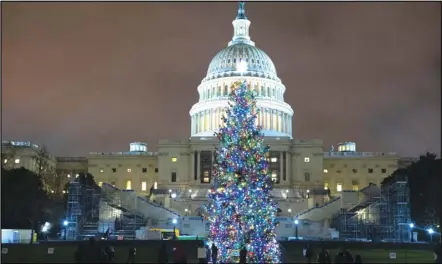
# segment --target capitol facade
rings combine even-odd
[[[189,136],[183,135],[183,140],[159,140],[158,145],[158,152],[149,152],[147,144],[140,142],[132,142],[128,151],[106,153],[100,152],[92,152],[82,157],[53,157],[52,160],[59,176],[68,180],[83,172],[91,173],[100,185],[107,183],[121,189],[131,189],[139,194],[183,214],[197,214],[198,210],[207,200],[207,196],[212,180],[212,165],[214,161],[214,145],[218,144],[218,139],[213,134],[222,124],[221,118],[228,104],[228,97],[233,82],[245,79],[249,88],[256,92],[257,106],[260,110],[256,123],[262,125],[266,143],[270,145],[270,172],[274,184],[273,196],[279,203],[281,214],[296,214],[301,211],[328,203],[334,197],[345,191],[355,192],[367,187],[370,183],[379,184],[388,176],[401,166],[401,159],[396,153],[357,152],[355,142],[340,142],[335,149],[325,150],[321,139],[300,139],[293,135],[293,122],[294,112],[291,106],[284,101],[285,86],[277,74],[276,68],[269,56],[255,45],[250,36],[250,22],[246,16],[244,8],[240,7],[233,22],[233,38],[210,62],[207,73],[197,88],[199,99],[190,109],[191,131]],[[14,149],[14,156],[2,161],[16,167],[22,166],[33,169],[31,154],[39,147],[29,142],[3,141],[2,153]],[[238,63],[245,63],[246,67],[242,72],[237,71]]]

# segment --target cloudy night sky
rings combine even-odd
[[[226,47],[233,34],[232,20],[236,17],[237,3],[109,3],[19,3],[2,3],[2,140],[27,140],[46,145],[53,154],[64,156],[85,155],[89,152],[128,151],[130,141],[147,141],[150,150],[155,150],[158,139],[180,140],[190,137],[189,110],[198,99],[197,88],[207,71],[208,65],[217,52]],[[341,141],[355,141],[359,151],[397,152],[403,156],[416,155],[428,151],[440,153],[441,139],[441,24],[440,3],[366,3],[262,3],[246,3],[246,12],[251,23],[250,34],[253,41],[270,56],[282,81],[286,87],[285,99],[294,109],[294,137],[301,139],[324,139],[324,150]]]

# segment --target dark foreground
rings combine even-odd
[[[433,246],[424,244],[358,243],[360,242],[308,242],[312,247],[315,253],[315,257],[312,263],[316,263],[316,259],[317,253],[322,246],[325,246],[333,257],[340,249],[345,248],[349,250],[354,257],[357,254],[361,255],[364,263],[434,263],[433,256]],[[2,263],[74,263],[74,254],[77,248],[79,242],[50,242],[32,245],[22,245],[2,244]],[[157,263],[158,252],[162,242],[166,243],[170,249],[175,243],[179,243],[186,255],[189,263],[198,263],[197,256],[197,241],[105,241],[99,243],[103,245],[111,244],[115,250],[115,259],[114,263],[126,263],[128,259],[130,247],[135,247],[137,251],[135,259],[135,263]],[[306,263],[302,255],[302,249],[306,245],[306,241],[286,241],[281,243],[285,263]],[[48,250],[53,249],[53,254],[48,254]],[[4,248],[7,248],[8,253],[4,255]],[[395,256],[396,258],[391,259],[390,256]]]

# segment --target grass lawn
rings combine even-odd
[[[421,250],[409,250],[397,249],[393,250],[379,249],[352,249],[348,251],[350,251],[353,256],[357,255],[361,255],[363,263],[434,263],[433,255],[433,251]],[[299,263],[306,262],[302,255],[302,248],[296,252],[286,252],[285,261],[289,263]],[[335,249],[329,250],[332,257],[332,262],[334,262],[334,256],[341,250]],[[396,259],[389,259],[390,252],[396,253]],[[315,257],[312,262],[315,263],[317,259],[317,252],[315,252]]]
[[[2,263],[74,263],[74,253],[77,248],[75,244],[37,245],[7,245],[3,244],[1,248],[8,248],[8,254],[2,254]],[[353,256],[358,254],[362,256],[363,263],[434,263],[432,250],[414,250],[396,249],[392,250],[384,249],[369,249],[355,248],[350,250]],[[157,263],[157,258],[158,250],[160,243],[156,245],[133,245],[137,248],[136,263]],[[283,250],[286,263],[306,263],[302,255],[302,246],[285,247]],[[114,245],[116,256],[114,263],[126,263],[128,255],[129,249],[132,245],[128,244],[126,245]],[[197,263],[195,245],[188,244],[183,246],[183,250],[187,253],[189,263]],[[335,256],[339,250],[337,249],[329,249],[333,261]],[[396,252],[396,259],[389,259],[389,252]],[[314,247],[315,257],[312,262],[315,263],[317,258],[317,253],[319,248]],[[48,254],[48,248],[54,248],[54,254]]]

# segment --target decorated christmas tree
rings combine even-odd
[[[247,83],[243,81],[234,83],[229,99],[229,106],[217,136],[221,144],[215,151],[215,160],[213,168],[213,184],[210,191],[208,208],[210,227],[209,241],[218,247],[218,260],[222,263],[232,263],[239,262],[239,251],[245,247],[247,251],[247,263],[280,263],[280,252],[275,232],[275,218],[277,211],[277,207],[270,194],[273,185],[269,172],[269,165],[268,161],[269,147],[264,145],[263,140],[262,128],[256,125],[257,111],[254,92],[247,88]]]

